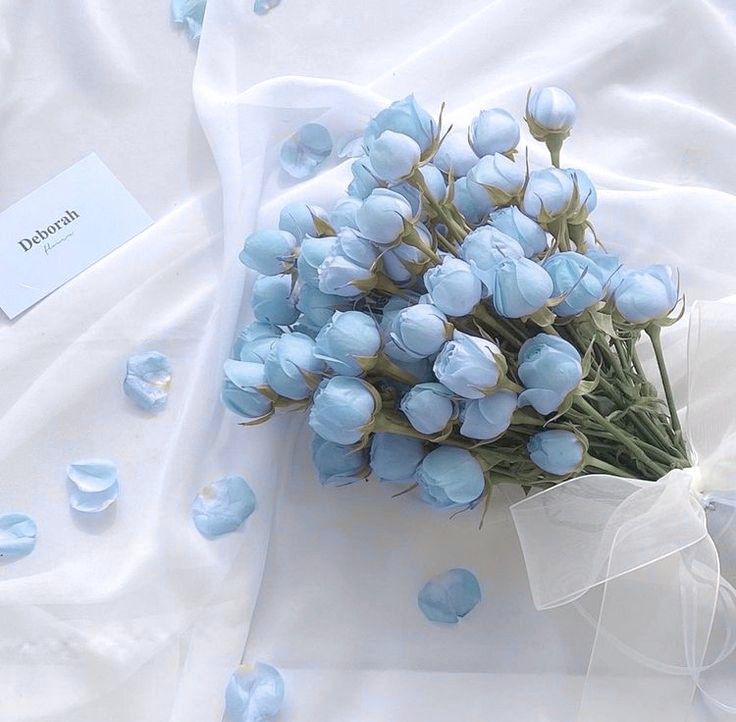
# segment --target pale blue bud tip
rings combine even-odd
[[[232,675],[226,689],[225,698],[226,719],[230,722],[264,722],[276,716],[281,708],[284,696],[284,681],[278,670],[268,664],[257,663],[253,665],[241,665]]]
[[[253,513],[256,505],[256,496],[248,484],[241,476],[229,476],[205,485],[196,497],[192,505],[192,515],[195,526],[205,537],[214,537],[234,531]]]
[[[434,577],[423,586],[418,595],[418,604],[420,609],[430,621],[445,623],[457,623],[459,619],[467,615],[481,600],[481,591],[479,583],[475,575],[466,569],[455,568]]]
[[[13,512],[0,514],[0,557],[20,557],[28,554],[35,548],[37,529],[35,522],[27,515],[22,513]]]
[[[67,468],[67,476],[70,483],[69,498],[70,506],[74,509],[81,512],[92,513],[103,511],[118,499],[119,489],[117,466],[112,462],[102,459],[89,459],[71,463]]]
[[[155,351],[151,351],[133,355],[128,358],[123,388],[125,394],[141,409],[155,413],[161,411],[167,403],[169,386],[171,381],[171,368],[169,360],[165,355]]]

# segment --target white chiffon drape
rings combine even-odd
[[[481,532],[473,512],[453,518],[376,483],[327,490],[314,481],[303,418],[279,419],[262,428],[243,430],[216,400],[222,361],[239,326],[251,317],[243,296],[252,281],[236,259],[244,235],[257,226],[274,224],[282,204],[299,198],[329,207],[350,178],[347,165],[331,160],[317,177],[296,185],[278,169],[279,144],[303,123],[314,120],[327,124],[336,140],[354,134],[382,104],[412,92],[433,112],[446,100],[449,120],[462,127],[482,107],[504,106],[520,117],[528,87],[557,84],[572,93],[581,108],[578,125],[563,152],[563,164],[586,170],[600,189],[594,222],[606,245],[630,263],[666,262],[679,266],[687,302],[735,293],[736,258],[733,254],[736,174],[730,151],[736,141],[734,19],[727,5],[699,0],[609,0],[581,4],[503,0],[312,2],[288,0],[262,18],[244,0],[209,0],[194,80],[196,108],[222,181],[222,208],[183,72],[192,63],[185,40],[170,29],[164,3],[81,0],[73,8],[40,0],[0,4],[0,118],[0,205],[6,206],[85,154],[95,149],[157,221],[153,227],[14,322],[0,321],[0,508],[27,511],[39,522],[39,543],[31,557],[0,567],[0,721],[4,722],[220,722],[227,676],[241,658],[277,665],[286,680],[285,722],[569,721],[575,714],[594,631],[581,634],[575,609],[534,610],[508,505],[519,497],[513,487],[498,495]],[[230,473],[242,473],[258,494],[258,509],[240,532],[213,542],[202,539],[190,523],[190,501],[203,482]],[[69,513],[63,468],[76,457],[107,456],[119,462],[122,490],[115,513],[93,524]],[[457,627],[431,626],[416,609],[416,592],[427,577],[453,566],[469,567],[480,579],[484,601]],[[175,373],[168,410],[154,419],[136,412],[122,396],[119,383],[127,354],[150,347],[170,355]],[[679,399],[685,399],[686,331],[674,329],[665,339]],[[544,162],[544,151],[525,134],[533,164]],[[696,719],[719,719],[703,706]]]

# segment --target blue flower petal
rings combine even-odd
[[[104,510],[117,500],[119,493],[119,484],[116,480],[111,486],[104,490],[96,492],[87,492],[83,491],[77,486],[73,484],[70,491],[70,506],[75,510],[86,513],[96,513]]]
[[[189,35],[192,40],[196,40],[201,35],[202,26],[206,4],[206,0],[172,0],[171,5],[171,9],[172,17],[175,23],[181,23],[185,24]]]
[[[67,467],[67,475],[71,482],[83,492],[98,492],[108,490],[117,480],[117,468],[113,462],[102,459],[91,459],[74,462]]]
[[[272,9],[276,7],[280,4],[281,0],[255,0],[254,7],[254,13],[258,15],[264,15]]]
[[[241,476],[229,476],[206,485],[202,488],[192,504],[192,514],[194,523],[198,530],[206,537],[213,537],[234,531],[253,513],[256,505],[256,496],[248,484]]]
[[[418,594],[418,604],[421,610],[430,621],[446,623],[456,623],[460,618],[465,616],[477,605],[481,598],[481,591],[477,578],[467,569],[455,568],[434,577],[427,582]]]
[[[284,698],[284,683],[281,674],[272,666],[257,662],[254,666],[242,665],[233,674],[226,688],[225,699],[226,718],[234,722],[263,722],[274,717],[279,713]]]
[[[161,411],[166,405],[171,378],[171,367],[168,358],[159,352],[152,351],[133,355],[128,358],[125,378],[123,388],[126,395],[143,410],[155,412]]]
[[[33,549],[36,542],[37,528],[35,523],[27,514],[12,512],[0,514],[0,557],[19,557],[29,554]]]
[[[332,151],[332,140],[328,129],[319,123],[308,123],[300,128],[298,132],[284,142],[281,148],[280,155],[281,166],[288,174],[297,179],[304,179],[314,174],[316,170],[330,155]]]

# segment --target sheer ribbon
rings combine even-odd
[[[591,475],[575,478],[516,503],[511,509],[523,551],[535,606],[542,611],[574,602],[585,621],[595,624],[595,638],[578,715],[579,722],[685,722],[689,717],[696,689],[723,712],[736,715],[736,593],[732,583],[736,578],[736,388],[736,302],[698,302],[692,309],[689,334],[687,435],[695,457],[693,468],[672,471],[655,483],[606,475]]]

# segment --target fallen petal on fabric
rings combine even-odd
[[[272,9],[276,7],[280,4],[281,0],[255,0],[254,7],[254,13],[258,15],[264,15]]]
[[[36,542],[37,528],[35,522],[27,515],[23,513],[12,512],[0,514],[0,557],[18,557],[28,555],[33,549]]]
[[[166,406],[172,374],[169,359],[164,355],[158,352],[153,351],[131,355],[127,361],[126,374],[123,385],[124,393],[138,406],[145,411],[158,412]]]
[[[248,483],[241,476],[229,476],[205,485],[196,496],[192,505],[192,515],[194,523],[200,533],[207,537],[214,537],[234,531],[254,512],[256,504],[256,497]]]
[[[73,484],[70,491],[69,503],[71,507],[77,511],[88,513],[95,513],[103,511],[117,500],[119,493],[119,484],[116,480],[111,486],[104,490],[96,492],[87,492],[83,491],[77,486]]]
[[[257,663],[253,665],[241,665],[232,675],[226,689],[225,697],[226,718],[232,722],[262,722],[277,715],[281,707],[284,696],[284,681],[278,670],[268,664]]]
[[[308,123],[300,128],[297,132],[283,143],[280,153],[280,163],[285,172],[297,179],[304,179],[314,174],[316,170],[331,154],[333,145],[329,130],[319,123]]]
[[[427,582],[418,594],[418,604],[421,610],[430,621],[446,623],[457,623],[459,619],[465,616],[477,605],[481,598],[481,590],[477,579],[474,574],[465,569],[455,568],[434,577]]]
[[[175,23],[184,24],[191,39],[196,41],[201,33],[206,4],[206,0],[172,0],[171,5],[171,10],[172,18]]]
[[[117,480],[117,468],[114,462],[102,459],[89,459],[70,463],[67,468],[67,475],[70,481],[83,492],[100,492],[109,489]]]

